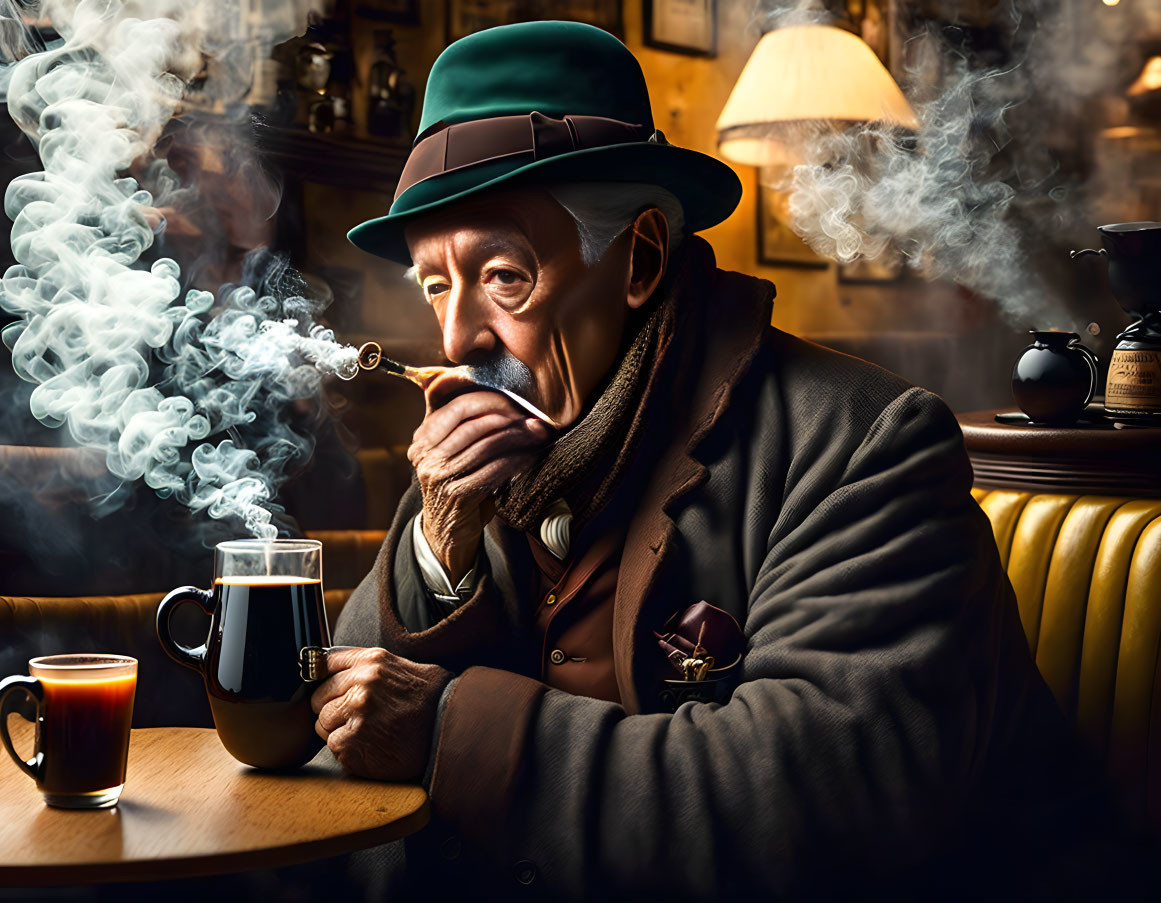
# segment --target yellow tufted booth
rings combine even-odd
[[[1161,834],[1161,537],[1161,500],[1089,495],[1037,493],[976,488],[972,493],[991,521],[999,552],[1016,594],[1022,624],[1037,665],[1062,708],[1074,720],[1083,738],[1102,760],[1130,806]]]

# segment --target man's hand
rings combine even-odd
[[[415,434],[407,455],[417,474],[423,500],[422,526],[425,538],[447,572],[454,587],[472,565],[483,529],[494,514],[494,497],[508,481],[531,465],[553,432],[546,424],[525,414],[499,392],[473,391],[458,395],[440,407],[430,408],[435,391],[429,391],[429,411]]]
[[[310,700],[317,717],[315,728],[345,770],[357,776],[389,781],[411,781],[421,778],[426,767],[439,698],[453,674],[436,665],[413,662],[380,648],[345,648],[327,653],[325,660],[328,677],[316,690]]]

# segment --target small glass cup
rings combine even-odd
[[[63,808],[94,809],[116,806],[124,785],[138,667],[137,660],[127,656],[103,654],[62,654],[33,658],[29,663],[30,676],[12,676],[0,682],[0,739],[17,765],[35,780],[48,805]],[[36,750],[28,761],[18,756],[8,731],[9,702],[19,690],[35,701],[37,712]]]

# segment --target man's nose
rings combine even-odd
[[[462,287],[456,286],[451,289],[442,324],[443,348],[445,356],[452,362],[457,364],[466,362],[481,352],[489,352],[495,347],[496,339],[488,321],[485,306],[472,292]]]

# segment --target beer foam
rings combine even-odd
[[[31,675],[46,683],[54,684],[91,683],[113,683],[135,681],[137,676],[137,661],[131,658],[94,655],[58,655],[34,659],[29,663]]]
[[[321,584],[321,579],[296,576],[265,575],[241,576],[234,575],[215,579],[215,585],[247,586],[279,586]]]
[[[114,674],[103,673],[99,670],[70,669],[67,674],[58,674],[48,675],[44,673],[38,673],[33,675],[43,683],[51,685],[94,684],[110,685],[134,683],[137,677],[136,673]]]

